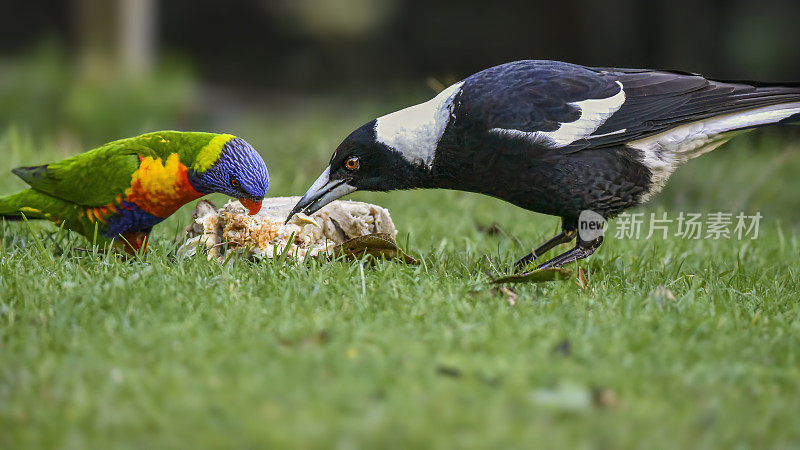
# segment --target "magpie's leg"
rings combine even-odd
[[[581,259],[583,259],[591,255],[599,248],[603,241],[603,237],[602,236],[590,241],[584,241],[579,238],[576,246],[572,249],[559,255],[544,263],[536,267],[536,270],[548,268],[553,268],[560,267],[568,263]]]
[[[577,235],[577,229],[571,228],[563,227],[561,232],[538,247],[530,253],[518,260],[514,265],[515,272],[524,267],[532,261],[538,258],[556,246],[568,243],[574,240]]]

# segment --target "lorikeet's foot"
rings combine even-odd
[[[141,232],[134,232],[130,233],[124,233],[119,241],[122,245],[124,250],[128,253],[135,254],[138,252],[145,253],[147,250],[147,246],[149,238],[149,233]]]

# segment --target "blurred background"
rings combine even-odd
[[[800,39],[797,33],[800,5],[796,0],[675,0],[668,2],[629,0],[590,1],[372,0],[30,0],[23,2],[4,2],[3,17],[9,18],[0,29],[0,121],[37,132],[57,130],[78,143],[91,145],[148,128],[222,126],[244,114],[313,107],[315,102],[326,99],[357,104],[366,99],[381,103],[420,99],[439,87],[489,66],[517,59],[557,59],[589,65],[683,69],[721,78],[779,80],[800,79]]]
[[[226,131],[243,136],[262,152],[272,172],[272,195],[300,194],[321,170],[338,142],[351,130],[374,117],[429,98],[442,87],[489,66],[518,59],[556,59],[589,65],[680,69],[718,78],[800,81],[800,2],[794,0],[673,0],[669,2],[626,0],[589,1],[373,0],[30,0],[23,2],[4,2],[0,9],[6,19],[0,31],[0,145],[10,155],[0,166],[3,173],[15,165],[36,164],[88,149],[114,139],[159,129]],[[775,145],[745,145],[740,161],[760,159],[771,172],[742,172],[737,183],[748,185],[754,180],[771,189],[749,186],[732,205],[768,209],[768,199],[783,192],[774,182],[777,172],[797,163],[797,151],[784,151],[782,142],[798,142],[798,127],[784,127],[755,132],[742,142],[776,139]],[[729,196],[724,189],[737,176],[710,164],[672,182],[660,201],[671,207],[716,205],[715,200]],[[4,193],[24,186],[10,174],[1,176],[0,190]],[[702,176],[708,186],[700,186],[697,173],[708,175],[708,170],[721,170],[717,178]],[[715,151],[710,160],[730,164],[733,160]],[[787,216],[800,223],[800,212]]]

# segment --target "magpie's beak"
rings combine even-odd
[[[312,214],[331,202],[340,198],[358,189],[349,184],[350,178],[333,180],[330,179],[330,166],[318,178],[295,206],[286,219],[286,224],[297,213],[301,211],[306,214]]]

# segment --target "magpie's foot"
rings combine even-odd
[[[536,270],[553,268],[557,268],[569,263],[585,258],[591,255],[599,248],[603,241],[602,236],[590,241],[583,241],[579,238],[577,245],[572,249],[557,256],[538,266],[537,266]]]
[[[556,246],[568,243],[575,239],[577,235],[577,229],[572,229],[564,228],[560,233],[547,241],[528,254],[517,261],[514,265],[513,269],[514,273],[519,273],[524,267]]]

